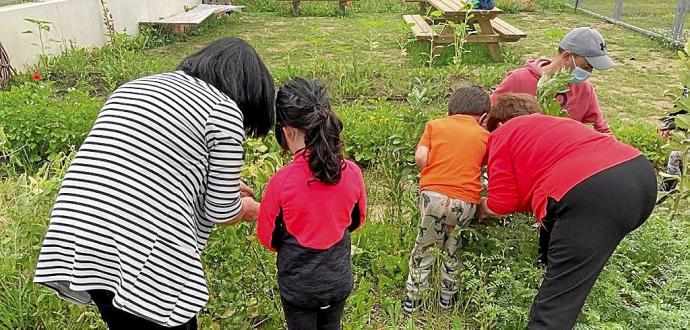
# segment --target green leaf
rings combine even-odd
[[[682,142],[687,140],[687,137],[684,132],[677,130],[675,130],[670,132],[670,135],[674,141],[682,143]]]
[[[676,116],[675,121],[677,127],[683,129],[690,129],[690,114],[681,114]]]
[[[24,34],[31,34],[35,33],[31,30],[27,30],[22,32]]]

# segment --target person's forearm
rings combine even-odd
[[[490,209],[487,202],[488,202],[488,198],[482,198],[480,206],[482,213],[488,216],[495,217],[504,217],[505,215],[497,213]]]
[[[242,205],[239,213],[232,219],[226,222],[220,224],[226,226],[231,226],[236,224],[242,221],[255,221],[258,216],[260,204],[250,197],[243,197],[241,200]]]

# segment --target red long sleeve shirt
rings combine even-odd
[[[340,241],[343,237],[345,230],[355,222],[353,230],[359,228],[364,222],[366,214],[366,191],[364,185],[362,173],[358,166],[349,161],[345,161],[341,182],[334,185],[329,185],[316,181],[309,167],[303,151],[296,153],[292,162],[281,169],[270,179],[261,203],[257,224],[257,233],[262,245],[275,252],[277,247],[272,246],[272,238],[276,223],[276,219],[281,215],[287,232],[294,237],[302,247],[321,250],[327,249]]]
[[[545,217],[548,198],[560,201],[567,192],[586,179],[602,171],[637,157],[641,154],[637,149],[619,142],[611,136],[597,132],[583,124],[571,119],[533,114],[512,119],[493,132],[489,137],[488,148],[489,194],[487,205],[493,211],[499,214],[532,211],[539,222]]]

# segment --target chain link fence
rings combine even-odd
[[[683,44],[687,39],[688,33],[685,22],[688,17],[687,12],[690,8],[690,0],[606,0],[567,0],[570,5],[580,11],[626,27],[647,35],[664,39],[675,44]]]

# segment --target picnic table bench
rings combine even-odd
[[[497,6],[490,10],[482,10],[472,9],[468,11],[464,8],[464,4],[459,0],[414,0],[417,1],[425,1],[440,12],[442,20],[458,23],[463,23],[469,13],[472,15],[468,22],[470,28],[474,33],[469,34],[466,38],[467,42],[487,43],[491,56],[495,59],[501,59],[500,42],[515,42],[527,36],[526,33],[497,17],[503,13]],[[453,29],[450,25],[442,23],[443,29],[439,32],[433,29],[432,22],[427,21],[420,15],[404,15],[403,19],[405,23],[411,24],[412,33],[417,40],[433,41],[439,44],[449,44],[454,42],[455,38]],[[478,30],[475,25],[479,26]]]
[[[168,29],[177,34],[180,34],[197,27],[207,19],[212,16],[220,17],[221,16],[231,12],[241,12],[244,7],[242,6],[228,5],[219,5],[201,4],[188,11],[165,18],[155,20],[138,22],[140,26],[160,26]]]
[[[341,16],[345,16],[345,10],[346,6],[351,4],[353,0],[279,0],[282,1],[288,1],[292,2],[292,6],[293,14],[294,16],[298,16],[300,11],[300,3],[303,1],[338,1],[339,5],[339,11]]]

